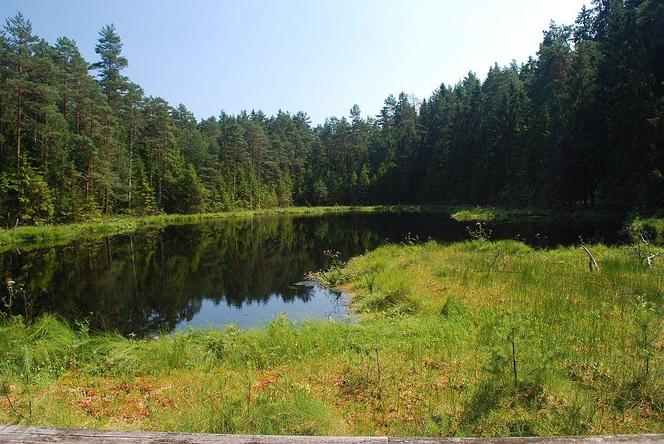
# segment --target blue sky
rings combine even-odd
[[[561,23],[572,23],[585,0],[348,0],[133,0],[1,0],[0,16],[6,18],[20,11],[32,21],[34,32],[52,42],[61,34],[73,38],[88,61],[96,60],[94,47],[99,29],[106,23],[115,23],[124,43],[124,54],[129,59],[128,77],[142,86],[147,94],[164,97],[172,104],[184,103],[198,118],[218,115],[221,109],[234,114],[243,109],[261,109],[270,115],[280,109],[293,112],[303,110],[311,116],[313,123],[322,123],[327,116],[344,116],[355,102],[364,114],[376,115],[388,94],[408,93],[424,99],[442,83],[455,83],[473,69],[481,78],[495,61],[504,66],[514,58],[520,63],[536,53],[542,34],[551,19]]]

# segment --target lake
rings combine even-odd
[[[282,314],[293,320],[333,318],[345,322],[348,318],[347,297],[318,286],[298,285],[308,272],[328,268],[335,253],[342,261],[388,242],[418,242],[432,239],[443,243],[468,239],[473,222],[458,222],[443,214],[427,213],[352,213],[317,216],[274,215],[240,219],[229,219],[156,229],[92,240],[83,240],[64,246],[0,254],[0,275],[4,283],[0,290],[5,312],[23,315],[31,319],[45,313],[53,313],[74,324],[78,323],[88,326],[92,331],[111,330],[127,335],[145,336],[193,327],[222,327],[231,323],[243,328],[261,325]],[[569,220],[538,220],[518,223],[485,223],[493,239],[520,239],[538,248],[578,243],[580,238],[587,242],[599,241],[613,243],[621,241],[620,222],[580,222]],[[5,283],[8,278],[16,282],[11,293]]]

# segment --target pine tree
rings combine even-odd
[[[117,110],[120,106],[121,97],[125,92],[128,86],[127,80],[122,74],[122,70],[128,66],[128,62],[126,58],[121,55],[123,44],[113,24],[109,24],[102,27],[99,33],[99,38],[94,51],[100,56],[101,60],[92,64],[91,67],[99,71],[100,84],[109,104],[113,110]]]
[[[10,93],[8,99],[12,101],[15,113],[14,125],[15,129],[14,137],[16,174],[20,175],[23,163],[22,145],[23,141],[26,116],[26,110],[36,106],[29,101],[33,91],[38,90],[40,85],[35,82],[31,75],[36,61],[34,54],[35,47],[38,42],[37,36],[33,35],[31,22],[25,19],[19,12],[17,15],[7,20],[4,28],[7,46],[6,61],[9,67],[8,79],[4,82],[7,89]]]

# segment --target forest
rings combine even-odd
[[[664,3],[660,0],[594,0],[591,7],[582,9],[573,25],[550,24],[535,56],[523,63],[491,67],[484,80],[472,72],[455,85],[443,85],[422,101],[403,93],[387,97],[378,116],[364,117],[356,104],[345,117],[331,117],[315,127],[305,113],[280,111],[271,117],[258,110],[215,116],[199,120],[182,104],[174,106],[159,97],[150,96],[123,74],[129,63],[122,53],[123,42],[112,24],[102,27],[94,50],[99,58],[91,63],[82,57],[75,41],[62,36],[53,45],[35,34],[29,20],[20,13],[7,20],[0,38],[0,218],[3,226],[92,220],[110,214],[147,215],[162,213],[197,213],[297,205],[370,204],[457,204],[544,208],[557,210],[598,209],[643,215],[655,215],[664,209]]]

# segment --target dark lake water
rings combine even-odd
[[[390,242],[435,240],[449,242],[467,239],[469,223],[459,223],[442,214],[355,213],[319,216],[270,216],[211,222],[149,230],[138,233],[81,241],[65,246],[0,254],[1,299],[4,303],[0,310],[35,318],[44,313],[53,313],[72,323],[82,322],[94,330],[111,330],[141,336],[191,327],[221,327],[232,323],[244,328],[262,324],[283,313],[290,319],[327,318],[347,319],[346,297],[319,287],[296,286],[308,272],[329,267],[331,258],[325,251],[337,251],[343,260]],[[538,248],[577,243],[580,237],[587,242],[598,241],[613,243],[621,240],[619,221],[588,222],[535,220],[521,223],[486,224],[493,239],[518,238]],[[15,281],[12,302],[5,283],[8,279]]]

